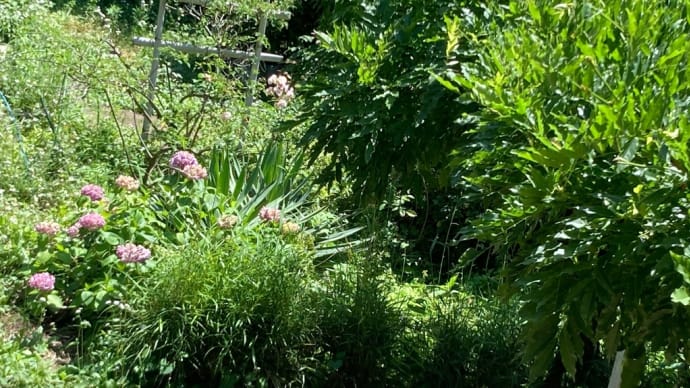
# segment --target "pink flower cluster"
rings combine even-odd
[[[115,184],[120,188],[127,191],[136,191],[139,187],[139,182],[134,178],[130,176],[121,175],[115,180]]]
[[[88,230],[93,231],[99,229],[105,225],[105,220],[100,214],[96,213],[89,213],[79,218],[79,221],[73,226],[77,226],[79,228],[84,228]]]
[[[192,153],[185,151],[178,151],[171,158],[169,163],[170,167],[180,170],[182,170],[187,166],[193,165],[197,165],[198,163],[195,157]]]
[[[29,278],[28,283],[29,287],[43,291],[49,291],[54,289],[55,277],[51,274],[47,272],[43,272],[34,274]]]
[[[93,201],[97,201],[101,200],[104,196],[104,192],[103,188],[97,185],[92,184],[88,184],[83,186],[81,190],[81,195],[89,197]]]
[[[181,171],[181,172],[187,179],[198,180],[204,179],[208,176],[207,171],[204,167],[199,164],[194,155],[186,151],[177,151],[170,160],[170,167]]]
[[[143,246],[131,243],[127,243],[123,245],[119,245],[116,249],[116,254],[119,260],[125,263],[130,263],[143,262],[151,257],[151,251]]]
[[[204,167],[198,164],[194,164],[196,165],[191,165],[185,166],[182,171],[183,175],[189,179],[196,180],[204,179],[208,176],[207,171]]]
[[[79,222],[78,222],[66,229],[66,234],[70,237],[74,238],[78,236],[80,231],[80,226]]]
[[[279,222],[280,220],[280,210],[276,208],[274,208],[263,206],[259,213],[260,220],[261,218],[263,221],[272,222]]]
[[[38,222],[34,227],[37,232],[50,236],[54,236],[59,232],[61,228],[59,224],[54,222]]]
[[[268,86],[266,90],[267,95],[275,97],[277,100],[275,104],[277,108],[285,108],[290,100],[291,100],[295,97],[294,88],[290,84],[290,76],[286,73],[278,73],[270,76],[267,80]]]

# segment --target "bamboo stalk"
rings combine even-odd
[[[155,39],[151,40],[151,44],[154,48],[153,53],[153,58],[151,68],[149,75],[149,81],[147,97],[147,105],[146,110],[147,114],[143,124],[142,133],[142,138],[145,142],[150,137],[151,133],[151,123],[149,118],[153,110],[153,103],[157,81],[158,72],[160,61],[160,49],[162,42],[162,34],[166,5],[166,0],[160,0],[157,18],[155,34]]]
[[[253,103],[253,94],[258,76],[259,68],[263,45],[263,40],[267,26],[267,17],[265,13],[260,15],[259,28],[253,54],[254,58],[248,80],[245,105],[250,107]]]

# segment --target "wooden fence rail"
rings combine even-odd
[[[153,114],[153,104],[157,82],[160,59],[160,48],[165,47],[187,53],[203,55],[212,54],[227,58],[252,59],[252,63],[248,76],[245,104],[250,107],[253,103],[253,94],[258,76],[259,65],[261,61],[282,63],[284,58],[279,55],[262,52],[268,17],[267,13],[258,13],[259,26],[253,52],[218,48],[207,46],[195,46],[197,45],[162,40],[163,24],[164,24],[167,0],[160,0],[157,17],[154,38],[133,37],[132,44],[141,46],[153,47],[153,57],[148,81],[147,102],[146,112],[142,130],[142,139],[147,140],[151,134],[151,118]],[[178,0],[178,2],[203,6],[208,4],[209,0]],[[273,11],[272,16],[286,20],[290,18],[291,13],[283,11]]]

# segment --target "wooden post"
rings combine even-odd
[[[615,358],[608,386],[608,388],[620,388],[622,381],[622,376],[623,364],[625,357],[625,351],[618,351]]]
[[[259,16],[260,18],[259,29],[257,38],[254,49],[254,58],[249,76],[248,78],[245,105],[248,107],[253,104],[253,94],[258,76],[260,62],[262,49],[263,39],[265,35],[267,24],[267,14],[263,11]]]
[[[159,6],[156,25],[152,65],[149,75],[149,83],[148,87],[146,112],[143,125],[142,134],[142,140],[146,141],[151,136],[151,125],[150,118],[153,114],[153,105],[160,61],[160,48],[162,37],[162,33],[166,8],[166,0],[159,0]]]

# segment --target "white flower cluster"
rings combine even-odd
[[[285,108],[290,100],[291,100],[295,97],[294,88],[290,84],[290,76],[286,73],[278,73],[270,76],[267,80],[268,86],[266,90],[266,94],[274,97],[277,99],[275,103],[277,108]]]

